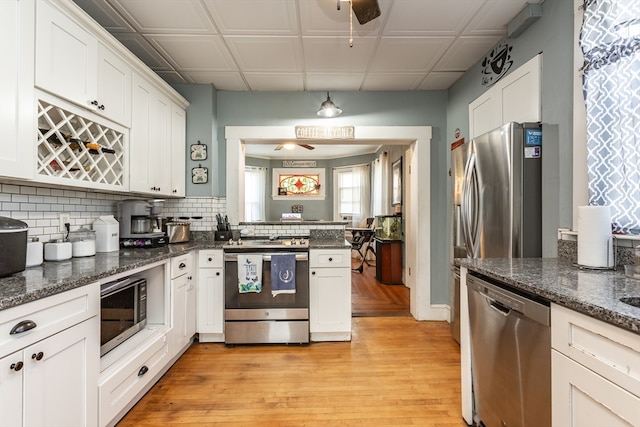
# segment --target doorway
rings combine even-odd
[[[447,320],[449,316],[448,308],[440,306],[435,306],[430,303],[431,284],[430,275],[430,167],[430,154],[431,126],[355,126],[355,138],[347,142],[355,144],[374,141],[382,145],[392,145],[397,144],[410,145],[406,152],[406,163],[405,188],[407,195],[404,207],[406,224],[405,261],[405,281],[410,290],[410,313],[417,320]],[[227,205],[227,214],[232,222],[244,217],[244,147],[247,142],[263,140],[296,140],[295,126],[227,126],[225,130],[226,144],[226,165],[227,181],[226,185]],[[316,145],[324,141],[314,141]]]

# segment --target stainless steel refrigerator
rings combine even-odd
[[[460,214],[459,225],[462,241],[470,258],[542,257],[542,235],[541,160],[542,138],[541,124],[529,123],[522,124],[511,122],[499,128],[477,137],[469,142],[468,154],[460,185],[461,190],[459,208]]]
[[[518,124],[513,122],[461,144],[455,143],[451,145],[452,207],[452,237],[454,258],[474,257],[479,258],[529,257],[540,257],[542,252],[541,231],[541,156],[542,134],[541,125],[537,123]],[[453,336],[459,343],[459,267],[451,266],[451,330]]]

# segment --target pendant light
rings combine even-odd
[[[328,91],[327,93],[327,99],[321,104],[320,108],[317,112],[318,116],[326,118],[330,118],[339,116],[343,111],[331,101]]]

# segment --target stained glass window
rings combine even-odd
[[[324,168],[272,168],[272,185],[273,189],[272,196],[274,200],[325,200],[325,174],[326,172]]]

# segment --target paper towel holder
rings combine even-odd
[[[611,237],[607,240],[606,244],[607,250],[607,265],[609,265],[609,258],[610,254],[608,249],[610,241],[612,243],[613,263],[611,267],[607,266],[608,267],[602,267],[590,266],[582,265],[577,263],[573,263],[573,266],[577,267],[582,270],[616,270],[617,262],[617,239],[615,235],[611,235]]]

